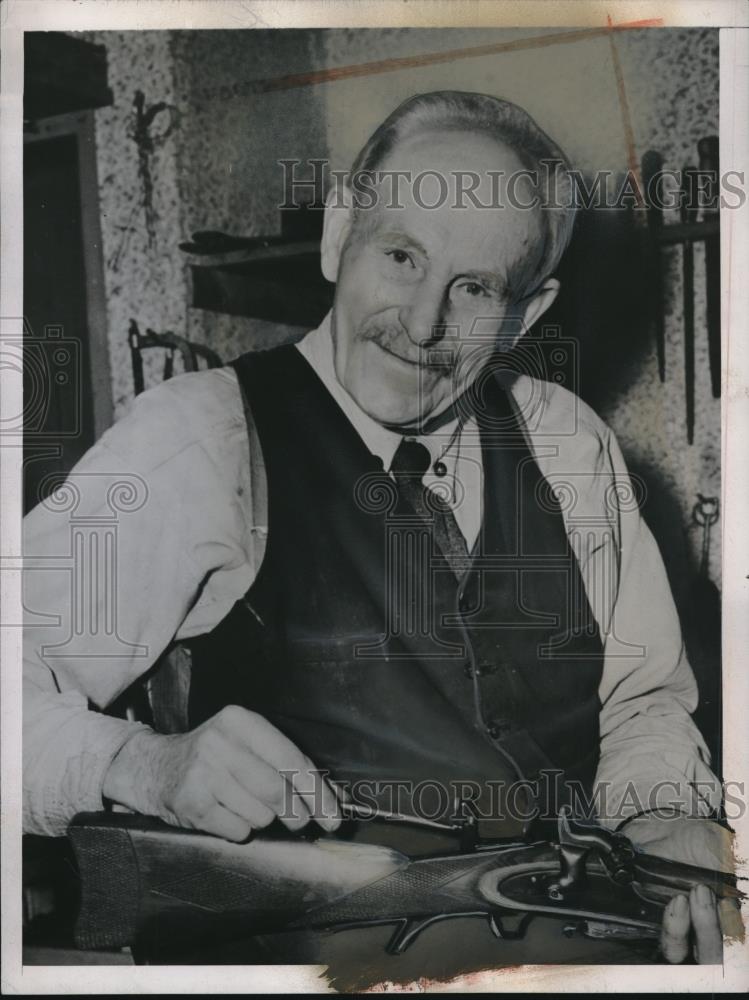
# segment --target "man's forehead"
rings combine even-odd
[[[481,217],[481,223],[465,214],[458,215],[455,209],[432,210],[409,206],[403,209],[383,207],[374,210],[368,227],[370,239],[384,245],[415,251],[431,261],[449,257],[473,267],[482,261],[486,264],[507,259],[515,248],[522,249],[529,241],[529,219],[506,216],[496,211]]]
[[[487,202],[492,189],[496,189],[499,177],[522,171],[523,165],[517,153],[499,140],[484,133],[465,130],[448,129],[444,131],[432,130],[418,133],[398,141],[378,166],[378,171],[385,181],[389,181],[389,176],[399,172],[411,180],[411,194],[419,175],[423,187],[429,186],[436,191],[437,185],[443,183],[448,186],[450,195],[467,186],[470,176],[476,179],[476,191],[482,202]],[[401,186],[404,191],[407,186],[401,179]],[[428,200],[425,191],[423,200]]]

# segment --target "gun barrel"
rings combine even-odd
[[[738,886],[736,877],[730,874],[644,854],[638,854],[634,865],[636,877],[643,891],[667,901],[674,895],[681,893],[688,893],[693,886],[702,884],[708,886],[718,898],[741,900],[745,895]]]

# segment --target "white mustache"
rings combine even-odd
[[[377,326],[363,331],[363,336],[367,339],[372,340],[385,350],[406,362],[432,371],[449,373],[454,369],[454,363],[442,361],[436,362],[429,360],[428,348],[420,347],[413,344],[408,335],[402,328],[393,326]],[[430,346],[434,346],[434,342],[430,340]]]

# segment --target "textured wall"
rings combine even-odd
[[[698,243],[694,249],[695,287],[695,429],[693,446],[686,444],[684,365],[683,360],[682,251],[678,246],[662,251],[667,285],[666,358],[667,375],[664,387],[659,382],[654,348],[640,358],[638,376],[624,395],[614,397],[601,411],[617,433],[630,462],[646,474],[657,469],[665,491],[653,500],[661,507],[652,513],[665,532],[669,512],[663,500],[670,496],[675,502],[672,512],[686,527],[697,495],[721,496],[720,462],[721,458],[720,401],[712,398],[708,361],[703,247]],[[697,163],[696,144],[700,138],[719,133],[719,90],[718,33],[713,29],[672,31],[641,31],[616,37],[630,104],[638,154],[653,147],[663,154],[665,168],[677,170]],[[710,577],[720,586],[720,525],[711,534]],[[702,531],[695,526],[688,527],[688,551],[692,564],[698,562]],[[678,212],[672,211],[668,221],[678,221]]]
[[[148,159],[152,185],[153,224],[151,239],[146,225],[144,201],[145,189],[133,132],[135,91],[143,90],[147,106],[162,101],[174,106],[173,69],[168,32],[89,32],[84,36],[107,47],[110,85],[114,96],[114,105],[96,111],[96,135],[103,248],[115,417],[119,417],[133,394],[132,372],[127,339],[129,320],[134,317],[143,330],[148,326],[158,330],[184,331],[188,293],[186,269],[178,245],[183,233],[181,226],[182,213],[177,180],[176,150],[180,139],[180,124],[164,110],[153,122],[154,152]],[[158,137],[172,125],[171,133],[162,142]],[[150,359],[146,372],[153,368],[156,359]]]
[[[610,41],[605,37],[537,49],[516,48],[502,53],[265,93],[249,93],[250,81],[372,61],[530,38],[532,30],[339,30],[317,32],[243,32],[105,33],[95,39],[107,44],[115,106],[96,113],[115,402],[119,413],[132,388],[124,338],[130,314],[157,328],[171,328],[215,346],[227,360],[253,344],[268,344],[269,326],[189,308],[189,280],[177,243],[198,228],[215,228],[248,235],[276,233],[279,223],[280,176],[278,157],[330,157],[334,167],[345,167],[373,127],[402,99],[421,90],[448,88],[486,91],[521,103],[553,135],[581,169],[623,171],[627,165],[627,147]],[[680,249],[664,252],[668,280],[667,381],[659,384],[653,339],[643,320],[642,275],[617,245],[620,221],[602,217],[593,221],[595,239],[580,251],[563,297],[564,334],[581,338],[583,380],[579,390],[614,427],[632,469],[643,477],[651,491],[645,512],[665,552],[674,585],[678,588],[696,567],[700,534],[688,524],[696,493],[719,495],[720,409],[709,393],[701,251],[696,251],[696,429],[694,446],[686,446],[682,349]],[[618,32],[616,40],[638,159],[648,147],[660,150],[669,169],[696,162],[696,140],[718,131],[718,32],[705,29]],[[126,133],[135,87],[145,88],[148,101],[165,100],[179,107],[179,125],[154,156],[155,245],[149,246],[144,231],[136,148]],[[714,532],[710,575],[719,582],[718,532]]]
[[[179,175],[183,229],[187,235],[201,229],[219,229],[235,235],[254,236],[280,234],[280,205],[283,200],[283,175],[278,159],[326,156],[324,121],[324,88],[308,87],[249,95],[243,85],[255,80],[310,72],[325,64],[321,33],[292,30],[273,30],[257,32],[174,32],[172,39],[175,85],[186,110],[181,134]],[[276,325],[193,309],[189,311],[189,337],[216,346],[226,360],[254,346],[270,346],[287,337]],[[299,334],[294,328],[287,328],[288,337]]]

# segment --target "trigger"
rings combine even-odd
[[[524,937],[528,926],[535,914],[527,913],[519,915],[512,914],[511,916],[501,915],[495,912],[489,915],[489,925],[492,932],[497,938],[504,940],[519,940]]]
[[[430,925],[446,918],[446,915],[439,914],[422,918],[412,919],[404,918],[393,934],[386,948],[387,954],[398,955],[404,953],[414,942],[419,935]]]

